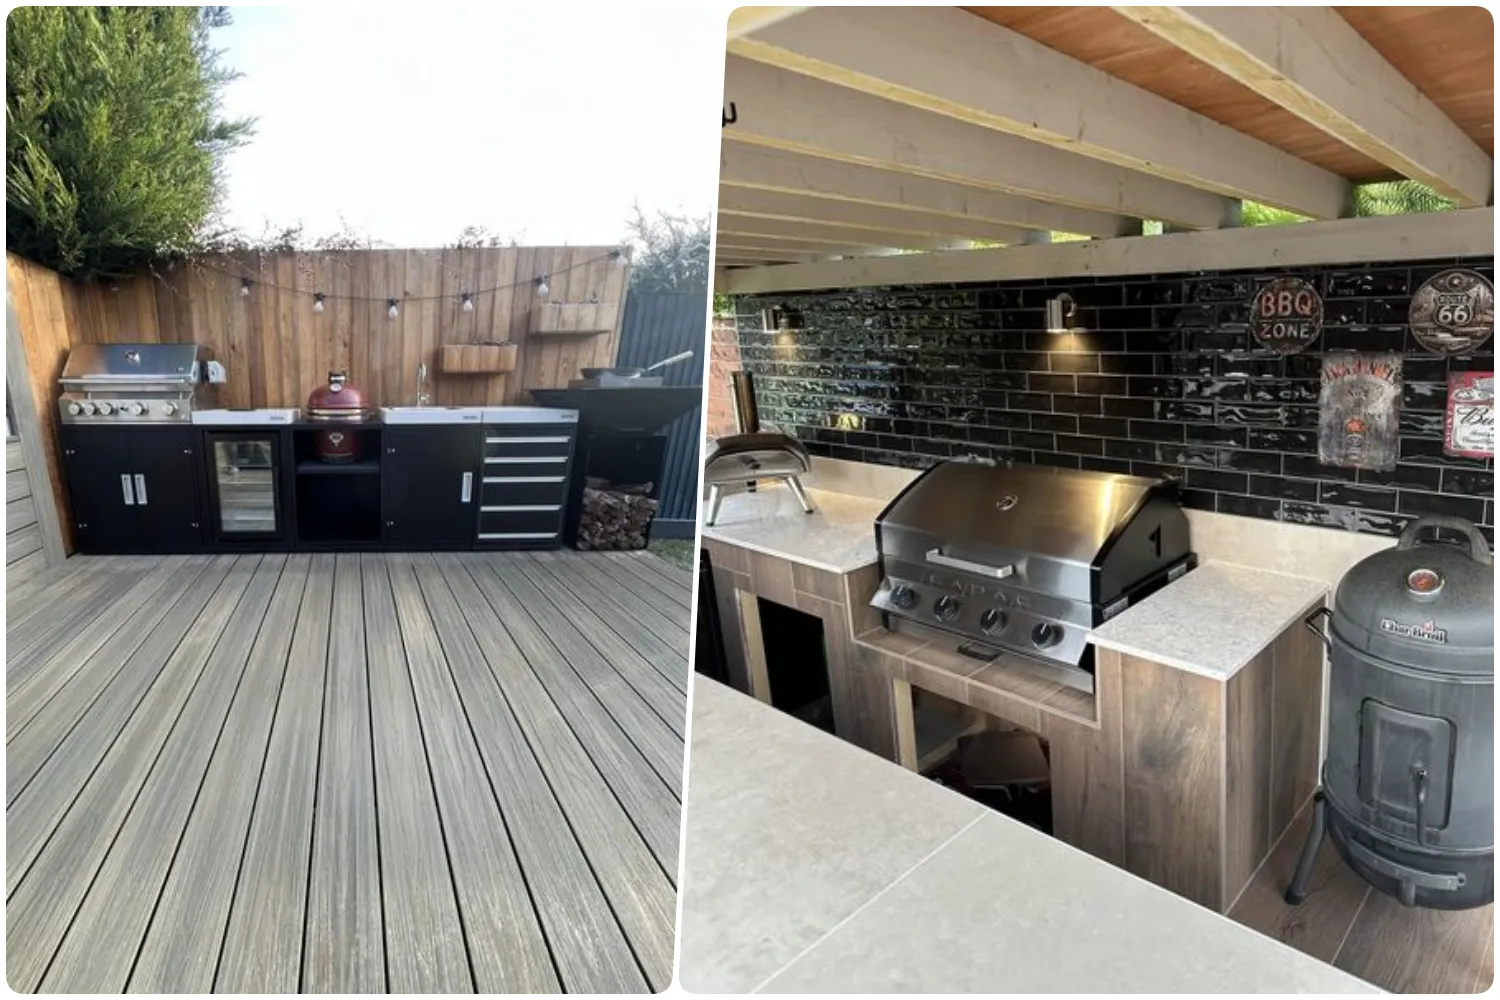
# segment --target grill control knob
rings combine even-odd
[[[70,415],[79,415],[82,411],[80,404],[76,402],[68,404],[68,411]]]
[[[95,411],[95,407],[93,403],[86,401],[79,404],[82,415],[92,415]]]
[[[897,584],[891,591],[891,601],[897,607],[904,610],[910,610],[918,601],[918,595],[910,586],[903,584]]]
[[[1049,622],[1043,622],[1035,625],[1031,632],[1031,638],[1034,645],[1040,649],[1046,649],[1058,644],[1063,639],[1063,629],[1059,626]]]
[[[113,412],[114,408],[110,403],[101,401],[101,402],[97,404],[97,412],[102,415],[108,415]]]
[[[1008,618],[1004,611],[997,608],[992,608],[985,611],[981,617],[980,622],[981,629],[988,635],[996,635],[1005,631],[1008,623]]]
[[[177,412],[178,408],[176,404],[171,402],[165,402],[162,407],[162,411],[164,415],[171,416]]]
[[[945,595],[940,597],[934,602],[933,611],[936,617],[941,621],[947,622],[952,620],[958,616],[961,607],[959,601],[954,597]]]
[[[137,402],[129,404],[128,411],[132,416],[142,416],[145,412],[145,408],[143,404]]]

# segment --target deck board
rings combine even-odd
[[[671,610],[689,601],[687,585],[672,599],[673,576],[594,554],[204,556],[155,559],[88,557],[39,571],[9,588],[8,690],[7,941],[10,985],[21,990],[184,992],[572,991],[641,993],[670,985],[687,663],[685,632],[635,590]],[[680,631],[682,648],[652,635]]]

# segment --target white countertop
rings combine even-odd
[[[1218,680],[1229,679],[1328,592],[1322,581],[1210,560],[1092,631],[1090,637],[1097,646],[1152,660]]]
[[[815,508],[814,514],[805,514],[790,488],[779,482],[752,493],[744,492],[724,496],[715,526],[703,525],[703,536],[842,575],[876,563],[878,556],[873,524],[887,502],[812,489],[807,490]]]
[[[682,987],[693,992],[1247,992],[1376,993],[1377,988],[700,676],[694,679],[680,950]]]

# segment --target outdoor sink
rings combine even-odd
[[[384,406],[378,408],[383,422],[389,424],[447,424],[482,423],[484,408],[475,406]]]

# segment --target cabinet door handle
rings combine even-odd
[[[472,494],[473,476],[473,472],[466,472],[462,474],[461,493],[461,503],[467,503],[471,502]]]
[[[120,478],[122,487],[123,497],[124,504],[128,506],[135,504],[135,499],[130,474],[122,474]]]
[[[135,482],[137,503],[142,506],[147,505],[147,496],[145,480],[143,474],[135,474],[134,478]]]

